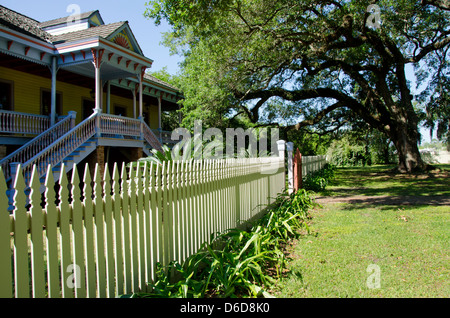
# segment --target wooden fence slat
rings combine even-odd
[[[105,253],[104,217],[103,202],[102,179],[100,169],[100,167],[97,163],[95,167],[94,180],[94,192],[93,190],[94,198],[94,228],[96,251],[95,255],[96,257],[96,262],[98,290],[98,298],[106,298],[107,294],[106,264]]]
[[[212,222],[212,206],[210,198],[211,196],[211,182],[210,177],[211,165],[212,161],[207,159],[206,164],[206,165],[204,169],[204,184],[203,188],[204,198],[205,222],[205,241],[209,243],[211,243],[210,234],[211,234]]]
[[[108,298],[115,298],[115,275],[116,277],[115,268],[114,252],[113,231],[113,213],[111,191],[111,180],[108,166],[106,163],[105,166],[103,180],[103,204],[104,208],[105,230],[105,240],[106,246],[105,250],[106,254],[106,266],[107,288],[107,294]]]
[[[144,256],[144,271],[143,269],[145,279],[146,291],[149,291],[148,283],[152,282],[152,278],[151,265],[152,264],[151,257],[151,214],[150,191],[150,163],[145,161],[144,165],[143,182],[143,225],[142,225],[145,236],[144,239],[144,248],[142,252]]]
[[[218,161],[214,161],[214,170],[216,193],[216,207],[217,211],[216,212],[218,216],[219,222],[219,232],[222,233],[225,231],[224,217],[222,208],[223,206],[223,199],[221,191],[222,191],[221,177],[220,174],[220,162]]]
[[[194,230],[193,235],[194,233],[194,249],[193,253],[195,253],[199,248],[199,232],[200,228],[199,211],[200,211],[199,200],[200,195],[199,188],[199,161],[194,161],[193,177],[194,183],[194,205],[193,214]]]
[[[187,220],[186,189],[186,162],[180,162],[180,173],[179,178],[180,182],[179,184],[180,190],[179,194],[180,202],[180,229],[181,249],[182,253],[181,260],[183,263],[187,258],[188,254],[187,231]]]
[[[145,265],[145,243],[144,220],[144,209],[143,186],[143,178],[142,169],[143,167],[141,162],[137,162],[136,173],[136,191],[137,201],[136,199],[137,207],[136,212],[137,232],[136,234],[138,239],[137,242],[137,248],[139,268],[139,287],[141,291],[145,292],[147,283],[145,273],[146,272]]]
[[[122,191],[121,195],[123,219],[123,244],[124,266],[125,294],[129,294],[133,292],[132,269],[131,257],[131,253],[130,220],[130,212],[129,199],[130,195],[129,191],[128,176],[126,169],[125,163],[122,164],[121,179]]]
[[[94,216],[93,197],[92,180],[88,163],[85,167],[83,179],[83,195],[84,199],[83,204],[85,222],[84,223],[84,231],[85,235],[84,239],[85,245],[86,272],[87,298],[93,298],[97,297],[97,277],[95,259],[96,261],[95,250],[94,225]]]
[[[58,216],[55,202],[56,196],[55,189],[54,191],[55,184],[51,166],[49,164],[47,171],[45,186],[46,189],[45,194],[45,201],[46,203],[45,208],[47,216],[46,225],[46,236],[47,258],[47,276],[48,292],[49,298],[61,298],[59,264],[57,228]]]
[[[170,208],[169,208],[171,223],[171,260],[178,260],[178,249],[177,242],[178,238],[178,234],[177,227],[178,229],[177,207],[176,209],[177,201],[177,184],[176,177],[177,179],[176,164],[174,160],[171,165],[170,184],[170,189],[169,193],[171,197],[169,200]]]
[[[163,173],[163,165],[158,165],[156,173],[156,193],[157,197],[156,199],[157,209],[155,215],[156,236],[157,250],[157,255],[156,262],[162,265],[164,260],[163,231],[163,211],[162,204],[163,206],[162,197],[163,189],[162,191],[163,183],[162,177]]]
[[[80,184],[80,180],[77,166],[74,166],[72,171],[71,188],[71,195],[72,201],[71,205],[72,213],[72,231],[73,253],[73,258],[76,272],[74,277],[75,293],[75,298],[86,298],[87,294],[86,289],[86,270],[84,248],[83,214],[81,197]]]
[[[129,204],[130,225],[131,259],[131,274],[132,280],[133,292],[139,292],[139,272],[138,248],[137,225],[137,214],[136,209],[137,209],[136,186],[136,180],[137,176],[136,173],[136,169],[131,164],[129,174],[129,180],[130,184],[129,189]]]
[[[210,192],[211,211],[210,212],[212,219],[212,227],[211,232],[214,236],[215,237],[219,231],[219,221],[217,211],[216,190],[215,169],[215,163],[214,161],[210,163],[210,166],[208,170],[209,174],[209,178],[208,178],[211,185]]]
[[[7,188],[3,171],[0,166],[0,255],[3,255],[0,258],[0,281],[2,282],[0,285],[0,298],[13,298],[13,273],[11,263],[12,252],[11,250],[11,246],[10,223],[11,225],[10,215],[8,210],[9,206],[8,202],[8,198],[6,194]]]
[[[62,298],[74,298],[74,290],[69,284],[69,278],[71,278],[73,274],[73,263],[71,257],[71,243],[70,245],[71,238],[70,223],[71,217],[69,200],[68,183],[65,166],[64,163],[61,168],[59,184],[59,200],[60,228],[61,270]]]
[[[163,206],[162,210],[163,218],[162,216],[163,228],[163,266],[168,267],[170,260],[170,243],[169,239],[170,233],[170,224],[168,206],[168,173],[170,165],[166,162],[164,162],[162,172],[162,178],[163,198]]]
[[[204,242],[209,244],[211,241],[212,217],[212,213],[211,192],[212,188],[211,183],[211,170],[212,164],[215,160],[207,160],[205,164],[204,173],[204,177],[203,181],[204,185],[202,190],[204,193],[204,219],[205,217],[204,224]]]
[[[27,200],[25,193],[25,184],[21,166],[19,164],[17,171],[14,187],[15,191],[14,200],[14,204],[15,208],[13,213],[14,217],[14,252],[15,294],[16,298],[30,298],[29,277],[28,241],[28,222],[27,211],[25,207]]]
[[[157,169],[155,165],[152,164],[150,167],[150,181],[149,185],[150,189],[150,202],[151,214],[149,215],[150,227],[150,240],[151,262],[151,270],[152,268],[151,279],[153,282],[156,277],[155,271],[158,258],[158,224],[157,222],[158,216],[156,187]]]
[[[178,187],[178,178],[179,174],[178,167],[179,169],[178,163],[174,161],[172,164],[172,201],[171,206],[173,223],[172,228],[173,233],[172,237],[173,255],[173,259],[179,261],[181,260],[180,253],[180,246],[179,237],[180,233],[179,224],[179,211],[178,204],[179,200]]]
[[[192,178],[192,160],[188,161],[190,162],[185,163],[187,168],[185,176],[186,182],[186,221],[187,243],[187,257],[193,254],[193,225],[192,218],[193,204],[192,187],[193,183]]]
[[[113,196],[113,209],[114,213],[113,217],[114,221],[114,235],[115,261],[116,283],[116,293],[118,296],[125,293],[124,286],[124,276],[123,255],[122,248],[123,250],[122,227],[122,210],[120,190],[120,178],[117,163],[115,163],[113,169],[113,182],[112,186]]]
[[[31,256],[32,278],[33,298],[45,298],[46,293],[45,288],[45,268],[44,264],[43,225],[43,211],[41,207],[41,194],[40,190],[41,184],[35,165],[33,168],[30,186],[31,190],[30,195],[30,201],[31,207],[30,211],[31,219]]]

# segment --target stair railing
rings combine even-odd
[[[142,121],[141,120],[142,133],[144,140],[151,146],[155,149],[159,151],[163,152],[163,148],[161,143],[159,140],[147,124]]]
[[[11,170],[11,163],[15,163],[19,162],[22,163],[26,162],[38,154],[62,136],[72,129],[74,125],[74,121],[76,117],[76,112],[69,112],[69,116],[44,132],[21,147],[0,161],[0,165],[2,168],[5,175],[6,180],[9,181],[13,174]]]
[[[26,162],[22,166],[25,178],[28,179],[32,172],[33,167],[35,164],[40,177],[46,174],[49,165],[54,167],[65,159],[70,154],[96,134],[97,130],[96,131],[98,113],[94,113],[74,128],[62,136],[38,154]]]

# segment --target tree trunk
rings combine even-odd
[[[391,135],[391,139],[396,147],[398,154],[398,171],[402,173],[410,173],[414,171],[420,171],[425,169],[426,165],[423,161],[420,154],[418,146],[418,134],[417,129],[408,129],[403,125],[398,125],[394,130]]]

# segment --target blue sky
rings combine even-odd
[[[161,33],[170,29],[164,22],[157,28],[152,21],[143,16],[146,0],[130,0],[126,1],[120,0],[95,0],[40,0],[36,1],[24,0],[0,0],[0,4],[8,8],[16,11],[39,21],[46,21],[71,15],[71,11],[67,12],[67,9],[70,4],[76,4],[81,8],[81,12],[86,12],[94,10],[99,10],[105,23],[107,24],[122,21],[128,21],[133,32],[146,57],[155,61],[150,71],[157,71],[166,66],[169,74],[175,74],[179,71],[178,63],[182,60],[178,55],[171,56],[169,50],[161,44],[162,38]]]

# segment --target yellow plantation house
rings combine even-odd
[[[0,5],[0,162],[7,179],[11,179],[19,162],[27,176],[35,164],[43,178],[49,164],[53,166],[55,178],[64,162],[67,172],[76,164],[82,166],[87,162],[92,166],[96,163],[133,161],[150,154],[151,148],[161,149],[162,143],[171,143],[170,132],[162,131],[161,112],[178,110],[181,93],[174,87],[147,74],[146,70],[150,69],[153,61],[144,55],[128,23],[124,22],[105,24],[98,10],[84,13],[75,22],[69,17],[44,22],[40,22]]]

